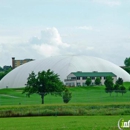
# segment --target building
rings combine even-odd
[[[19,66],[28,62],[33,61],[33,59],[29,59],[19,60],[15,60],[15,57],[12,57],[12,67],[13,69]]]
[[[3,70],[5,71],[13,68],[10,66],[5,65],[4,67],[3,65]]]
[[[108,61],[104,60],[103,59],[89,56],[79,55],[61,55],[59,56],[53,56],[46,58],[32,61],[22,65],[14,69],[3,78],[0,82],[0,89],[2,88],[6,88],[7,85],[9,89],[10,88],[18,88],[25,87],[26,82],[27,84],[27,79],[30,73],[33,71],[34,71],[36,75],[39,71],[47,71],[49,68],[52,72],[53,70],[55,74],[59,75],[60,80],[65,84],[65,81],[64,81],[71,72],[75,72],[79,71],[86,72],[91,72],[95,71],[100,72],[111,72],[117,76],[117,78],[122,78],[124,82],[130,82],[130,76],[128,73],[118,66]]]
[[[66,86],[86,86],[85,83],[87,78],[91,78],[92,82],[92,85],[96,84],[95,83],[96,78],[99,77],[101,80],[101,84],[104,85],[105,80],[107,76],[111,76],[113,78],[113,82],[115,83],[117,79],[117,76],[111,72],[85,72],[77,71],[79,72],[74,72],[70,73],[67,77],[67,79],[65,79],[65,82]]]

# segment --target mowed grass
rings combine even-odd
[[[130,116],[52,116],[48,117],[31,117],[13,118],[0,118],[0,130],[119,130],[117,126],[118,120],[121,118],[123,118],[125,122],[126,121],[130,120]]]
[[[68,103],[104,103],[109,102],[107,103],[114,102],[129,102],[130,100],[130,91],[128,89],[130,87],[130,83],[127,82],[123,85],[127,88],[127,93],[125,93],[122,97],[122,94],[120,93],[116,94],[118,93],[113,92],[111,96],[110,97],[109,93],[105,93],[105,86],[100,86],[82,87],[77,87],[69,88],[69,89],[72,93],[72,98],[70,102]],[[34,94],[29,97],[31,98],[29,98],[24,94],[22,94],[22,89],[0,89],[0,105],[13,105],[24,104],[22,105],[31,104],[41,104],[41,98],[38,94]],[[45,104],[58,104],[56,103],[62,104],[63,102],[62,97],[58,96],[47,95],[46,97],[45,95]]]
[[[104,92],[105,87],[103,86],[94,86],[90,87],[81,87],[69,88],[72,93],[72,100],[68,103],[70,104],[63,104],[62,98],[58,96],[47,95],[45,98],[45,105],[41,105],[41,110],[40,107],[36,104],[41,104],[41,99],[39,95],[35,94],[29,98],[24,94],[20,94],[22,93],[22,89],[1,89],[0,92],[0,110],[1,112],[5,112],[7,114],[15,114],[11,112],[13,111],[17,114],[18,111],[25,113],[36,112],[42,113],[42,110],[45,110],[45,113],[56,112],[50,116],[28,117],[21,117],[13,118],[15,117],[7,118],[0,118],[0,130],[55,130],[108,130],[118,130],[117,124],[119,119],[122,118],[126,121],[130,120],[130,116],[126,116],[130,113],[129,109],[130,107],[129,103],[130,101],[130,91],[126,91],[128,92],[122,96],[119,92],[118,97],[116,93],[112,93],[111,97],[110,95]],[[75,113],[73,116],[60,116],[59,112],[62,112],[65,108],[65,113],[69,111]],[[127,90],[129,89],[130,83],[125,83],[124,85],[126,86]],[[76,114],[75,112],[79,112],[82,116],[75,116]],[[115,114],[117,112],[121,113],[119,115]],[[85,111],[87,116],[85,116],[84,115]],[[112,102],[114,104],[116,104],[111,106]],[[30,106],[26,106],[27,103]],[[89,114],[94,116],[88,116]],[[50,109],[52,109],[55,108],[53,111]],[[32,106],[35,105],[37,106]],[[109,106],[108,108],[106,107]],[[95,113],[94,115],[92,114]]]

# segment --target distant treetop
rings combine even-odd
[[[130,66],[130,57],[128,58],[126,58],[124,62],[125,66]]]

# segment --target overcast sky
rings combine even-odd
[[[130,57],[130,0],[0,0],[0,66],[7,65],[11,65],[11,58],[14,57],[17,59],[23,59],[27,58],[40,59],[56,55],[75,55],[83,55],[99,57],[114,63],[118,65],[123,65],[124,60],[126,57]]]

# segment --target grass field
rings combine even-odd
[[[128,92],[122,96],[120,92],[117,96],[117,94],[113,92],[111,96],[107,93],[105,93],[104,88],[106,87],[102,86],[94,86],[90,87],[81,87],[69,88],[72,93],[72,100],[67,104],[63,103],[62,98],[58,96],[47,95],[45,98],[45,104],[41,106],[41,99],[39,95],[35,94],[31,95],[30,99],[24,94],[22,94],[22,89],[4,89],[0,90],[0,117],[16,117],[23,116],[21,117],[28,116],[55,116],[53,115],[64,116],[64,115],[68,116],[72,115],[73,116],[79,116],[83,115],[86,116],[93,115],[91,116],[100,115],[129,115],[130,113],[130,91],[126,91]],[[128,83],[125,83],[126,88],[128,89],[129,85]]]
[[[128,121],[130,118],[130,116],[53,116],[49,117],[31,117],[13,118],[0,118],[0,130],[119,130],[117,126],[118,121],[121,117],[122,118],[126,121]]]
[[[69,88],[72,93],[72,98],[70,102],[71,103],[95,103],[118,102],[129,102],[130,100],[130,91],[127,91],[128,92],[122,96],[122,95],[120,92],[117,96],[117,94],[113,92],[111,97],[109,94],[104,92],[105,87],[103,86],[92,86],[90,87],[79,87]],[[27,104],[41,104],[41,98],[38,94],[34,94],[29,98],[24,94],[22,94],[22,90],[20,89],[0,89],[0,105],[10,105]],[[55,104],[59,103],[62,104],[63,102],[61,97],[57,96],[48,95],[46,96],[45,97],[45,104]],[[130,83],[124,83],[124,87],[125,85],[127,89],[128,90],[129,86],[130,88]]]
[[[130,112],[130,91],[123,95],[119,93],[118,95],[113,92],[111,96],[104,91],[105,87],[103,86],[94,86],[90,87],[81,87],[69,88],[72,93],[72,99],[68,104],[64,104],[61,97],[57,96],[47,95],[45,98],[45,105],[41,105],[41,100],[40,95],[34,94],[29,98],[24,94],[22,94],[22,89],[0,89],[0,117],[11,117],[9,118],[0,118],[0,130],[37,130],[35,129],[44,130],[64,130],[62,129],[69,130],[118,130],[117,125],[119,119],[122,118],[127,121],[130,119]],[[130,83],[124,83],[124,86],[128,89],[130,87]],[[25,116],[36,116],[34,117],[24,117]],[[66,114],[68,116],[62,116]],[[22,115],[23,117],[18,117]],[[35,117],[39,115],[39,117]],[[50,115],[52,116],[45,116]],[[13,116],[18,116],[16,117]]]

